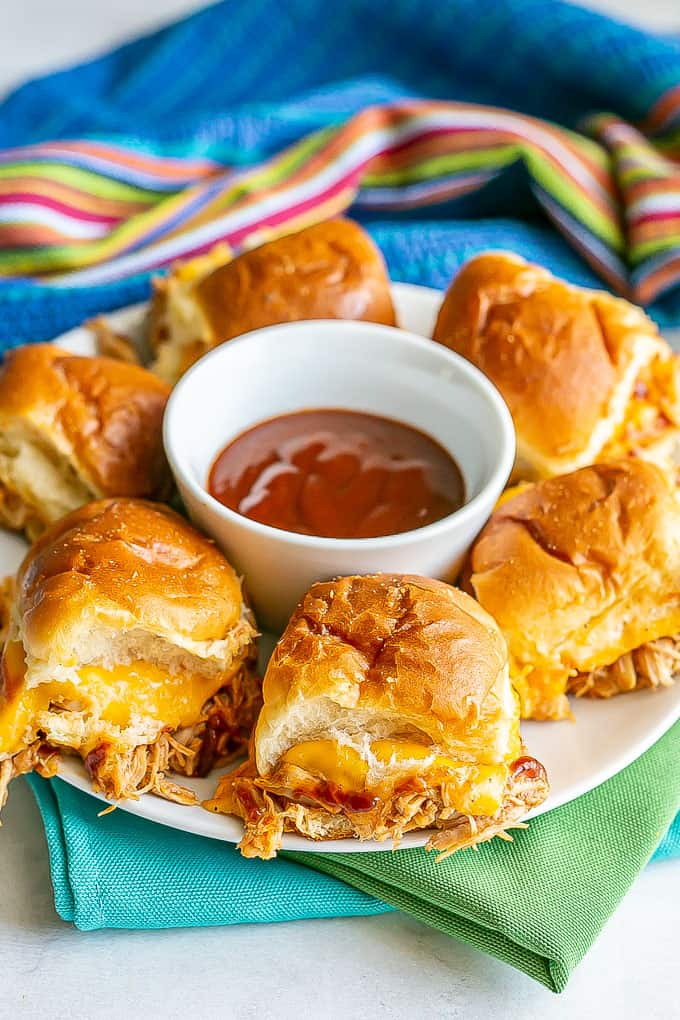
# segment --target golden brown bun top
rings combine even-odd
[[[680,632],[680,501],[663,471],[650,463],[632,459],[613,463],[602,463],[538,483],[519,493],[495,511],[472,550],[468,571],[469,583],[483,607],[494,616],[506,637],[513,663],[589,670],[608,663],[645,642]]]
[[[58,521],[43,534],[24,559],[17,577],[18,612],[23,622],[23,639],[26,648],[35,656],[48,659],[62,644],[68,648],[69,634],[84,621],[126,629],[139,628],[181,643],[221,641],[242,617],[243,605],[241,586],[234,571],[217,547],[172,510],[162,505],[134,499],[114,499],[87,504]]]
[[[637,367],[648,363],[657,349],[665,347],[653,322],[638,308],[605,292],[585,290],[554,278],[548,271],[505,252],[482,254],[467,262],[449,286],[432,337],[471,361],[495,383],[508,404],[517,430],[519,455],[534,465],[536,477],[561,472],[592,462],[616,426],[615,417],[632,393]],[[611,416],[611,428],[593,442],[596,427]]]
[[[33,344],[9,351],[0,369],[0,435],[20,420],[32,425],[40,436],[51,441],[61,453],[72,453],[77,471],[95,493],[103,495],[155,495],[167,487],[168,471],[162,447],[162,417],[171,388],[142,367],[108,358],[75,356],[51,344]]]
[[[495,622],[468,596],[445,583],[417,576],[375,575],[346,577],[313,586],[299,604],[273,654],[264,679],[264,706],[256,732],[256,750],[259,769],[264,773],[289,746],[322,729],[350,730],[353,714],[383,721],[393,733],[415,727],[441,746],[450,747],[462,742],[472,753],[496,755],[496,738],[500,730],[506,735],[516,711],[507,680],[507,651]],[[510,738],[503,735],[499,754],[502,759]]]
[[[211,273],[198,284],[196,295],[215,335],[215,342],[220,342],[257,328],[292,321],[329,318],[363,320],[394,325],[395,318],[384,261],[373,241],[359,225],[347,219],[333,219],[277,239],[249,251]]]

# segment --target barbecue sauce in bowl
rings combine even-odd
[[[289,413],[258,423],[229,442],[215,459],[208,478],[208,492],[225,506],[254,521],[290,532],[327,538],[352,539],[392,535],[420,528],[446,517],[465,504],[464,480],[456,461],[437,441],[415,428],[399,421],[366,413],[341,409],[314,409]]]

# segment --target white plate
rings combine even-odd
[[[658,691],[642,691],[605,701],[572,700],[575,722],[523,724],[523,733],[529,752],[545,765],[551,782],[551,795],[547,802],[533,813],[537,815],[563,805],[594,788],[617,773],[648,749],[680,716],[680,684]],[[242,833],[241,823],[233,818],[209,813],[199,807],[183,807],[146,794],[140,800],[121,802],[121,809],[167,826],[233,843],[238,842]],[[442,294],[431,289],[395,283],[393,293],[400,325],[410,331],[430,337]],[[390,843],[360,842],[349,839],[315,843],[296,836],[286,835],[283,843],[285,849],[321,852],[351,852],[391,849]],[[146,305],[137,305],[109,315],[110,325],[142,342]],[[26,548],[25,543],[10,532],[0,531],[0,576],[14,572]],[[76,759],[67,759],[60,766],[59,775],[65,782],[88,793],[92,793],[83,765]],[[82,354],[94,353],[93,337],[87,329],[80,328],[63,335],[59,340],[60,345]],[[214,794],[217,773],[205,779],[184,781],[203,800]],[[401,845],[406,848],[424,845],[428,837],[423,831],[405,835]]]

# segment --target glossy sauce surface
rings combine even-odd
[[[466,499],[461,472],[452,456],[433,439],[407,424],[365,413],[339,409],[304,410],[263,421],[232,440],[217,457],[209,474],[208,487],[210,494],[235,512],[261,523],[296,533],[335,538],[367,538],[396,534],[425,526],[444,517],[461,507]]]

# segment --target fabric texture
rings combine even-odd
[[[518,968],[555,991],[559,992],[657,846],[660,860],[680,853],[680,825],[668,828],[680,804],[680,722],[651,749],[613,779],[575,801],[530,822],[528,830],[515,830],[512,845],[498,840],[440,862],[424,849],[336,854],[285,852],[273,861],[244,860],[231,845],[162,827],[119,811],[98,818],[102,803],[56,780],[47,781],[34,776],[28,780],[40,806],[48,842],[56,908],[61,916],[85,930],[101,928],[153,928],[294,920],[299,918],[380,913],[395,907]]]
[[[18,89],[0,108],[0,264],[9,310],[29,304],[35,339],[45,339],[59,308],[62,324],[75,325],[87,307],[110,308],[144,294],[150,271],[224,238],[237,248],[350,207],[359,218],[374,219],[394,212],[440,219],[511,215],[516,219],[551,222],[609,285],[646,303],[661,297],[657,316],[678,315],[680,260],[678,168],[680,109],[680,43],[662,40],[554,0],[498,0],[479,17],[478,5],[469,0],[437,5],[423,19],[419,0],[375,0],[368,22],[362,0],[329,7],[318,0],[255,0],[247,5],[220,4],[81,67],[44,78]],[[23,324],[8,316],[2,341],[12,343]]]
[[[246,861],[232,845],[181,832],[117,811],[99,817],[102,803],[59,780],[46,781],[35,775],[27,778],[40,808],[47,838],[56,909],[60,916],[85,931],[106,928],[140,928],[147,929],[270,922],[318,917],[379,914],[393,909],[352,886],[328,876],[312,875],[306,867],[291,861]]]
[[[483,8],[471,0],[424,6],[417,0],[374,0],[369,19],[362,0],[328,6],[319,0],[253,0],[246,4],[221,3],[87,64],[26,84],[0,106],[0,348],[53,337],[89,317],[148,297],[150,274],[178,256],[226,238],[236,249],[345,208],[366,225],[384,252],[393,279],[444,287],[462,262],[481,249],[510,248],[578,284],[610,287],[647,301],[660,324],[680,325],[678,273],[680,46],[567,5],[543,0],[500,0]],[[497,842],[438,864],[424,852],[286,856],[275,862],[243,861],[230,846],[158,827],[119,811],[97,819],[98,802],[60,782],[30,778],[45,821],[58,912],[84,929],[217,924],[402,910],[505,960],[558,991],[663,836],[679,805],[678,726],[636,763],[587,797],[538,819],[510,845]],[[659,857],[680,856],[680,827],[676,821],[659,849]]]
[[[575,801],[529,823],[529,829],[515,832],[513,845],[485,844],[475,853],[459,853],[440,863],[425,851],[406,851],[397,854],[313,855],[308,864],[383,899],[436,928],[508,962],[558,993],[565,988],[573,968],[584,956],[662,838],[680,805],[680,722],[648,752],[613,779]],[[672,778],[669,784],[659,782],[660,775]],[[301,854],[289,854],[292,859],[301,860]]]

